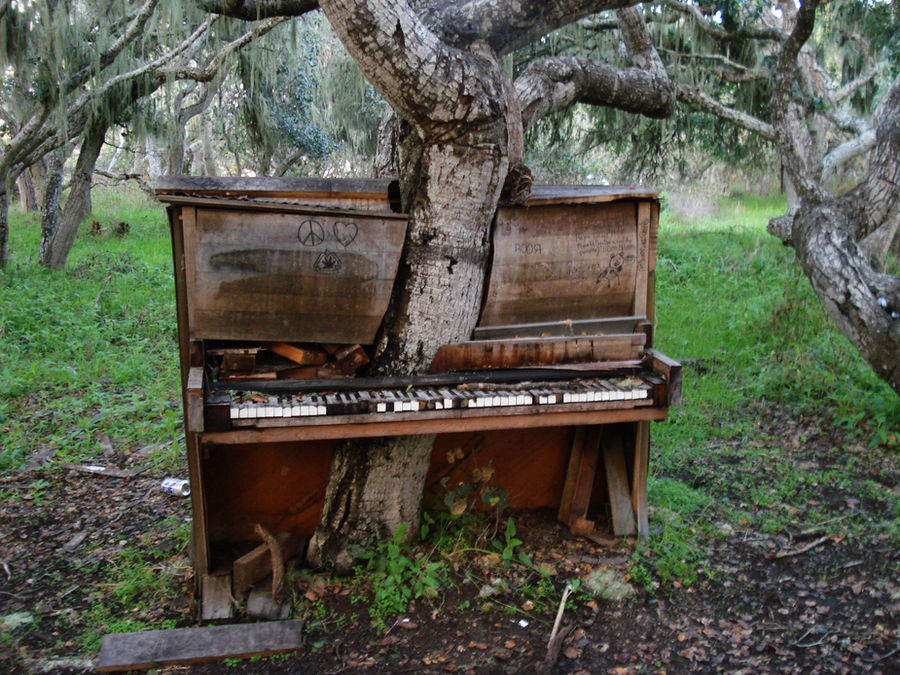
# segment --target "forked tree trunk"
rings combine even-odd
[[[55,227],[42,229],[42,236],[39,260],[40,264],[53,269],[60,269],[64,267],[73,244],[81,221],[91,213],[91,187],[94,168],[101,149],[108,126],[102,123],[89,129],[82,143],[70,185],[69,193]],[[55,208],[59,210],[59,194],[55,198]]]
[[[793,224],[793,243],[798,260],[827,312],[880,378],[900,393],[900,277],[877,273],[857,243],[860,236],[874,231],[898,217],[897,203],[900,198],[900,76],[896,77],[888,91],[877,115],[876,144],[870,156],[865,176],[858,186],[842,197],[836,198],[821,184],[820,175],[809,171],[805,162],[808,139],[797,122],[799,115],[789,101],[797,67],[796,56],[813,31],[818,0],[807,0],[798,11],[796,25],[779,56],[772,96],[772,119],[783,162],[802,199]]]

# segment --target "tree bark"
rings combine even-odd
[[[19,194],[19,199],[23,212],[32,212],[37,210],[38,206],[34,185],[28,171],[24,171],[18,178],[17,183]]]
[[[98,123],[87,130],[80,149],[70,184],[69,193],[56,226],[49,232],[42,231],[42,236],[39,263],[51,269],[60,269],[64,267],[73,244],[81,221],[91,213],[91,186],[93,173],[108,127],[107,123]],[[55,201],[58,209],[58,195]],[[45,242],[45,235],[49,236]]]
[[[334,29],[369,78],[404,120],[400,146],[401,186],[404,206],[409,216],[404,248],[389,308],[379,333],[370,372],[374,374],[411,374],[426,368],[441,344],[468,338],[477,321],[488,254],[489,230],[508,165],[507,113],[516,106],[505,105],[502,69],[493,54],[481,45],[468,52],[450,48],[420,23],[408,4],[394,0],[332,1],[321,4]],[[410,536],[417,529],[424,480],[434,439],[430,435],[343,443],[335,450],[320,523],[310,543],[309,560],[316,565],[332,562],[345,569],[359,550],[387,537],[405,523]]]
[[[39,253],[39,260],[42,265],[49,256],[50,243],[58,226],[59,214],[59,204],[62,188],[62,175],[65,158],[61,149],[50,153],[47,158],[47,178],[44,198],[41,209],[41,235]]]
[[[9,194],[5,184],[0,181],[0,268],[4,268],[8,262],[8,239],[9,231],[8,216]]]
[[[876,272],[857,244],[859,233],[873,231],[897,218],[900,195],[900,75],[894,80],[881,106],[876,131],[877,144],[871,155],[865,178],[858,186],[842,197],[836,198],[820,183],[821,173],[809,172],[804,159],[809,138],[797,135],[798,111],[790,99],[800,51],[814,29],[817,0],[807,0],[796,13],[796,23],[779,56],[772,96],[772,116],[777,140],[786,169],[797,188],[801,201],[793,226],[793,241],[798,260],[829,315],[877,374],[900,395],[900,278]]]

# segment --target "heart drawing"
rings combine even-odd
[[[333,227],[334,234],[337,241],[345,247],[349,246],[356,238],[358,234],[358,225],[355,223],[350,223],[336,222]]]

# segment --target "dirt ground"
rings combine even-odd
[[[872,523],[872,527],[808,527],[764,533],[720,520],[746,503],[743,489],[737,487],[697,517],[716,520],[715,534],[706,541],[705,562],[693,584],[668,583],[653,593],[638,585],[633,596],[617,601],[577,593],[561,624],[567,632],[552,673],[660,673],[697,672],[900,673],[900,552],[877,525],[892,515],[887,501],[859,497],[850,481],[826,487],[806,501],[813,506],[825,500],[834,513],[852,512],[854,522]],[[82,673],[93,668],[99,634],[142,626],[150,628],[196,626],[190,565],[183,539],[190,502],[160,492],[161,475],[148,471],[131,478],[111,478],[76,471],[35,468],[0,478],[0,672]],[[551,573],[550,582],[541,582],[539,573],[520,566],[505,568],[475,556],[457,560],[452,579],[434,600],[414,602],[407,612],[377,628],[368,621],[366,585],[314,575],[311,571],[293,575],[293,591],[309,628],[303,650],[287,657],[163,669],[159,672],[234,673],[469,672],[486,673],[539,673],[548,655],[547,644],[565,582],[602,568],[626,572],[633,543],[610,549],[564,533],[548,513],[515,513],[518,534],[535,563]],[[783,458],[817,467],[845,466],[835,451],[854,445],[833,430],[781,413],[767,416],[765,433],[779,440]],[[897,495],[900,466],[896,449],[875,448],[854,465],[858,480],[875,481],[882,490]],[[677,478],[695,487],[728,469],[686,466]],[[774,480],[774,465],[760,464],[758,483]],[[141,459],[120,457],[120,469],[134,468]]]

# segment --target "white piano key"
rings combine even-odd
[[[236,406],[230,406],[230,419],[238,419],[240,415],[240,409]]]
[[[318,415],[325,415],[327,414],[327,410],[325,405],[318,405],[316,409],[317,416]]]
[[[299,417],[301,414],[301,407],[299,404],[295,404],[291,406],[291,416],[294,417]]]

